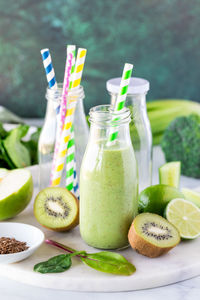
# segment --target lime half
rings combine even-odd
[[[194,239],[200,235],[200,209],[193,203],[181,198],[177,198],[170,201],[171,202],[167,205],[166,212],[166,216],[167,220],[175,226],[178,230],[182,238],[190,239]]]
[[[198,206],[200,209],[200,193],[187,188],[182,188],[181,192],[182,192],[186,199],[192,202]]]

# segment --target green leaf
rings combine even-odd
[[[55,256],[46,261],[39,263],[34,266],[34,271],[42,273],[58,273],[63,272],[67,270],[71,267],[72,264],[71,257],[81,255],[81,254],[85,255],[87,253],[84,251],[78,251],[73,253],[67,254],[63,254]]]
[[[56,273],[63,272],[67,270],[71,267],[72,262],[71,261],[71,255],[69,254],[60,254],[62,255],[55,256],[46,261],[39,263],[34,266],[34,271],[39,272],[44,274],[47,273]]]
[[[41,132],[41,128],[37,128],[37,131],[32,134],[30,138],[31,141],[37,146],[39,138]]]
[[[3,142],[5,149],[13,164],[18,168],[22,168],[30,165],[31,163],[31,159],[30,154],[26,147],[22,144],[21,140],[27,133],[29,129],[29,125],[21,125],[14,129],[13,129]]]
[[[3,167],[10,169],[14,169],[16,168],[15,166],[6,152],[5,148],[4,147],[3,142],[0,138],[0,165],[1,169]]]
[[[38,142],[41,130],[41,128],[37,128],[37,131],[33,133],[30,137],[30,140],[21,142],[23,143],[23,144],[28,150],[30,154],[31,158],[31,165],[39,164],[38,163]]]
[[[8,133],[4,128],[2,123],[0,123],[0,138],[5,139],[3,138],[7,137]]]
[[[81,257],[81,259],[86,265],[90,266],[90,267],[102,272],[110,273],[118,275],[129,275],[133,274],[136,270],[135,266],[130,263],[121,255],[117,253],[109,252],[104,251],[106,252],[102,252],[91,254],[86,254],[86,257]]]

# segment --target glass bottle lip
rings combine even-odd
[[[62,83],[58,83],[57,85],[58,87],[57,89],[53,89],[48,87],[46,88],[46,92],[45,96],[47,100],[51,100],[60,102],[62,97],[62,93],[63,85]],[[77,99],[78,96],[78,99],[83,99],[85,96],[83,86],[79,85],[79,86],[70,90],[68,90],[68,97],[72,98],[73,97]]]
[[[96,124],[104,127],[117,126],[123,125],[131,122],[131,114],[130,110],[126,107],[125,107],[119,111],[114,111],[111,105],[97,105],[99,106],[92,107],[89,112],[89,119],[90,123]]]

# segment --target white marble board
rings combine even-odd
[[[99,291],[103,292],[126,291],[152,288],[170,284],[200,275],[200,238],[193,241],[184,241],[170,252],[162,257],[151,259],[138,254],[130,248],[119,252],[123,255],[136,266],[137,271],[132,276],[115,276],[110,274],[102,273],[92,269],[85,265],[76,258],[73,258],[73,265],[71,269],[63,273],[51,274],[41,274],[33,272],[33,266],[37,263],[46,260],[52,256],[62,253],[63,252],[49,245],[43,244],[33,256],[23,261],[18,263],[0,266],[0,275],[28,284],[39,287],[76,291]],[[78,250],[85,250],[89,252],[96,252],[99,251],[86,245],[80,237],[79,231],[78,227],[70,232],[64,233],[56,233],[43,228],[37,223],[33,215],[32,211],[33,199],[32,202],[25,211],[10,221],[19,222],[35,225],[44,231],[46,238],[58,241]],[[32,172],[36,181],[36,173],[33,167]],[[199,181],[193,181],[196,188]],[[188,181],[183,179],[185,187]],[[34,193],[37,194],[37,186]]]

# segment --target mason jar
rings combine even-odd
[[[56,110],[59,106],[61,102],[62,92],[62,84],[58,84],[58,89],[54,90],[47,87],[46,93],[47,105],[44,123],[40,136],[38,145],[39,165],[39,185],[40,189],[50,186],[50,177],[52,165],[54,149],[56,138],[58,118],[58,114],[56,114]],[[85,115],[83,101],[85,96],[83,88],[84,87],[80,86],[68,92],[68,98],[77,96],[77,100],[76,109],[74,115],[74,128],[75,144],[76,152],[75,154],[77,173],[79,179],[80,167],[87,143],[88,140],[89,130]],[[66,178],[66,174],[63,170],[63,173],[60,185],[64,187]]]
[[[146,95],[148,91],[150,86],[148,81],[142,78],[131,78],[129,85],[128,90],[126,101],[126,106],[131,110],[130,134],[136,157],[138,165],[139,179],[139,191],[141,191],[152,184],[152,136],[150,124],[147,113],[146,104]],[[114,78],[107,81],[106,86],[111,98],[111,105],[115,105],[114,104],[117,98],[121,78]]]
[[[110,105],[101,105],[90,109],[90,116],[89,120],[91,124],[89,138],[85,154],[82,162],[80,176],[80,232],[83,239],[88,245],[98,248],[105,249],[114,249],[126,247],[129,243],[127,238],[129,228],[134,218],[138,212],[138,173],[136,160],[129,133],[130,111],[128,108],[124,108],[117,114],[112,111]],[[108,143],[109,135],[114,125],[118,131],[117,139],[111,143]],[[117,115],[117,119],[113,126],[112,117]]]

